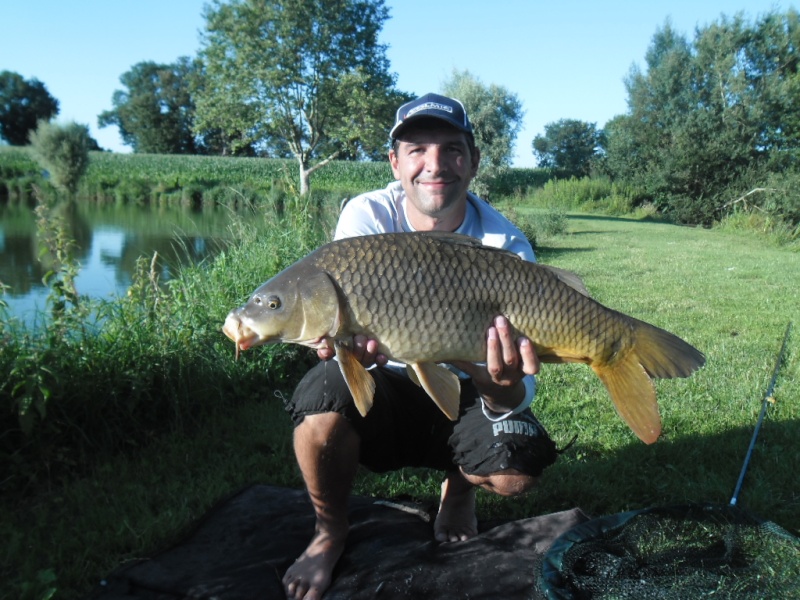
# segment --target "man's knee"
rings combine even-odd
[[[358,441],[358,436],[354,428],[343,415],[335,412],[324,412],[306,415],[300,423],[296,425],[294,433],[295,443],[316,446],[325,446],[331,444],[341,444],[343,440]]]
[[[462,473],[469,482],[486,490],[502,496],[517,496],[525,493],[531,490],[537,483],[539,478],[525,474],[519,471],[512,469],[507,469],[502,471],[483,476],[479,475],[471,475],[467,473]]]

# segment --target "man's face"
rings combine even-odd
[[[476,147],[471,153],[466,133],[445,126],[433,127],[429,124],[420,126],[411,123],[401,132],[396,148],[388,152],[395,179],[400,181],[410,204],[409,208],[435,220],[447,219],[460,212],[462,220],[466,204],[466,196],[469,184],[477,172],[480,156]],[[460,219],[453,227],[460,226]]]

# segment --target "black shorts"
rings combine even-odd
[[[322,362],[310,370],[300,382],[286,408],[297,427],[307,415],[329,412],[341,413],[354,427],[361,439],[360,463],[372,471],[383,472],[405,467],[425,467],[448,471],[460,466],[466,473],[483,476],[509,469],[514,469],[531,476],[539,476],[543,469],[555,462],[557,455],[555,444],[529,409],[499,422],[490,421],[484,414],[478,394],[471,380],[462,380],[460,413],[458,421],[450,421],[422,389],[401,372],[391,368],[374,368],[369,371],[376,383],[374,405],[364,418],[359,414],[336,361],[331,360]]]

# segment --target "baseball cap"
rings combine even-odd
[[[463,104],[458,100],[433,93],[429,93],[403,105],[397,110],[395,123],[390,132],[390,138],[395,140],[400,129],[408,123],[421,118],[436,118],[444,121],[462,131],[468,133],[472,133],[472,128]]]

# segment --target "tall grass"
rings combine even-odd
[[[548,181],[540,188],[535,189],[526,194],[525,203],[542,208],[551,209],[557,208],[562,211],[571,212],[587,212],[607,214],[616,216],[628,214],[641,203],[639,196],[635,190],[627,186],[617,184],[605,177],[589,177],[579,178],[572,177],[568,179],[553,179]]]

